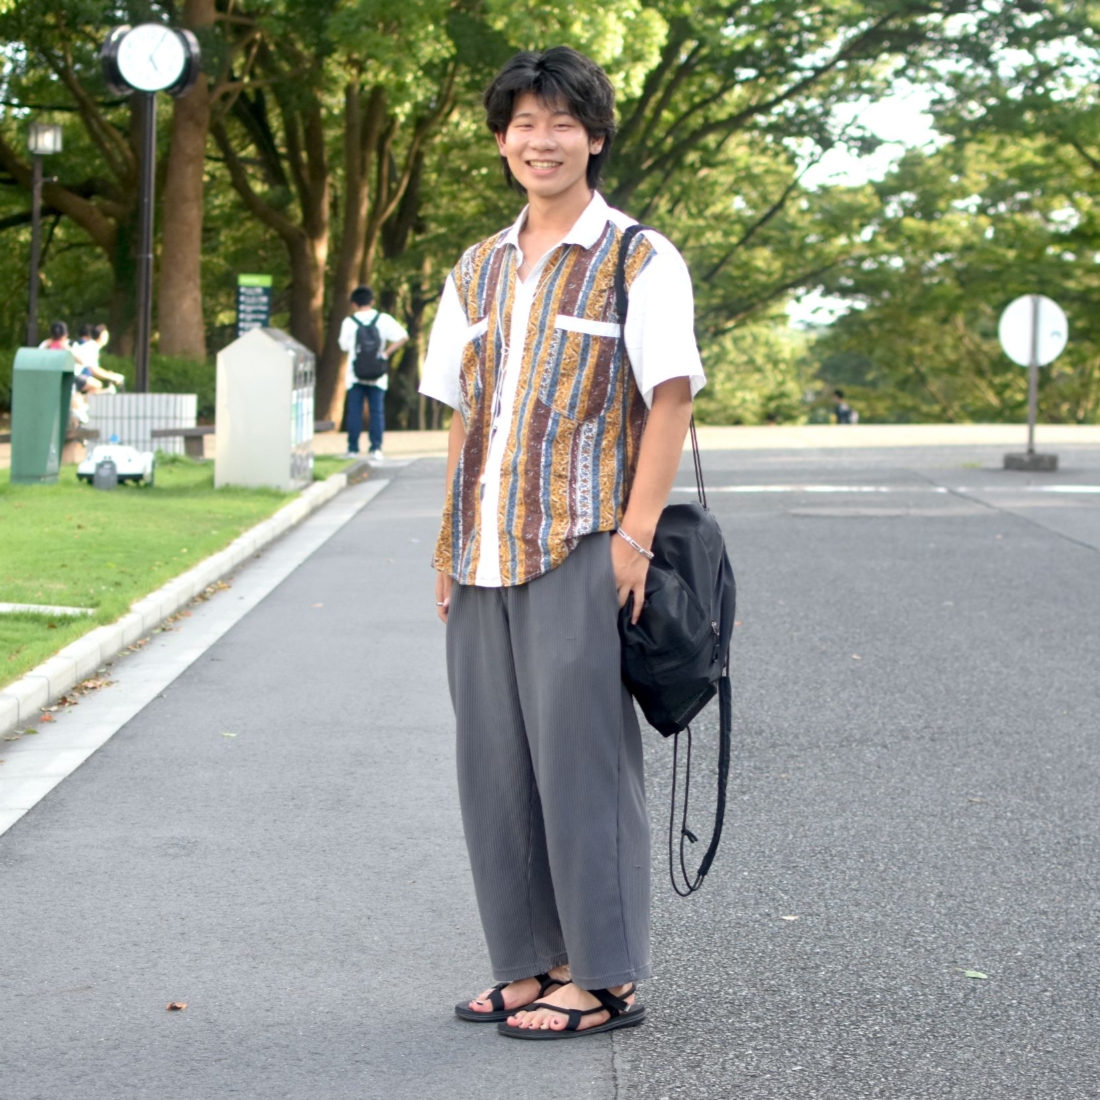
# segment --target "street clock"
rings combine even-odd
[[[105,79],[112,91],[124,96],[134,92],[155,93],[163,90],[176,97],[185,94],[194,84],[200,70],[201,58],[198,42],[190,31],[157,24],[143,24],[135,27],[125,25],[113,28],[102,48],[101,57]]]

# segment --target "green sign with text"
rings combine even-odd
[[[270,325],[273,280],[271,275],[253,274],[240,274],[237,281],[237,337],[256,327],[266,327]]]

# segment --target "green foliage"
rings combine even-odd
[[[1089,306],[1099,226],[1092,199],[1100,166],[1096,5],[972,0],[852,0],[808,7],[799,0],[758,0],[746,5],[697,5],[678,0],[622,0],[534,3],[529,0],[256,0],[200,34],[214,105],[214,126],[207,150],[202,290],[207,343],[215,351],[233,338],[236,275],[249,270],[275,277],[274,322],[315,345],[326,320],[343,313],[347,271],[339,275],[355,151],[369,180],[364,255],[353,264],[415,335],[393,378],[389,411],[394,424],[415,427],[422,412],[415,385],[425,337],[444,276],[465,246],[514,219],[520,200],[501,186],[498,158],[484,125],[479,96],[490,75],[513,50],[571,43],[606,65],[619,93],[620,128],[604,185],[610,201],[666,233],[685,253],[696,281],[698,332],[714,388],[699,404],[708,419],[787,420],[822,414],[802,391],[842,383],[865,419],[1019,417],[1022,379],[998,354],[993,330],[1001,304],[1038,281],[1071,312],[1072,348],[1044,378],[1043,409],[1050,418],[1085,421],[1098,415],[1100,335]],[[24,334],[28,251],[25,127],[29,114],[65,124],[65,153],[46,162],[65,192],[47,199],[40,320],[107,321],[125,350],[133,314],[136,165],[132,104],[107,93],[96,56],[105,28],[122,21],[179,20],[179,5],[158,0],[14,0],[0,4],[0,33],[9,44],[0,60],[0,228],[8,247],[0,250],[0,346],[16,346]],[[837,109],[882,94],[903,77],[938,89],[937,120],[955,144],[935,153],[913,153],[882,186],[805,188],[802,171],[832,146],[868,152],[876,141]],[[812,348],[774,327],[791,295],[819,286],[859,306]],[[199,392],[202,416],[213,413],[213,367],[153,359],[153,389]],[[166,164],[172,103],[160,96],[159,164]],[[364,108],[360,132],[349,132],[348,95]],[[331,334],[320,366],[332,376]]]
[[[180,357],[162,356],[154,353],[150,356],[149,373],[149,391],[156,393],[197,394],[197,416],[200,421],[212,422],[215,414],[216,394],[216,364]],[[134,383],[134,365],[132,359],[103,353],[101,363],[106,369],[122,373],[127,381],[127,390],[132,391]]]
[[[814,365],[807,351],[808,342],[805,336],[790,329],[775,318],[735,329],[708,345],[705,360],[708,382],[696,399],[695,410],[697,420],[704,424],[731,424],[804,423],[810,413],[806,395]]]
[[[1027,372],[1010,361],[1000,348],[996,327],[1003,308],[1020,295],[1041,291],[1061,303],[1070,318],[1071,343],[1064,354],[1040,374],[1040,416],[1048,422],[1092,423],[1100,416],[1100,325],[1095,308],[1100,282],[1095,257],[1100,254],[1100,219],[1088,164],[1040,139],[992,133],[975,140],[952,143],[933,155],[910,154],[877,188],[881,210],[870,223],[859,261],[849,260],[828,279],[829,288],[858,307],[820,336],[817,349],[824,381],[844,385],[863,419],[986,421],[1027,419]]]

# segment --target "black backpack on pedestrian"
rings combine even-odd
[[[367,382],[375,381],[384,375],[388,368],[388,362],[381,354],[383,339],[377,327],[381,312],[376,311],[372,322],[366,323],[351,315],[357,326],[355,350],[352,365],[354,374],[357,380]]]
[[[729,651],[735,619],[736,584],[721,530],[707,506],[694,419],[690,424],[698,501],[666,505],[658,522],[651,550],[653,555],[646,577],[645,602],[637,623],[631,623],[633,598],[620,610],[619,627],[622,645],[622,678],[650,724],[666,737],[674,737],[672,801],[669,835],[670,878],[677,893],[686,897],[699,888],[714,859],[722,833],[731,750],[732,700],[729,673]],[[686,868],[685,843],[698,840],[687,825],[691,761],[691,722],[717,693],[719,704],[719,744],[716,815],[711,841],[693,881]],[[684,890],[675,872],[676,808],[679,734],[687,733],[684,803],[679,830],[679,862]],[[624,231],[616,278],[618,309],[624,339],[628,302],[625,283],[625,262],[631,239],[645,227],[638,225]]]

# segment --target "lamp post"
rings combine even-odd
[[[34,347],[38,342],[37,310],[38,288],[38,277],[41,246],[41,205],[43,174],[42,169],[42,156],[62,152],[62,129],[60,125],[35,122],[29,127],[28,147],[32,157],[32,230],[28,303],[27,346]]]

